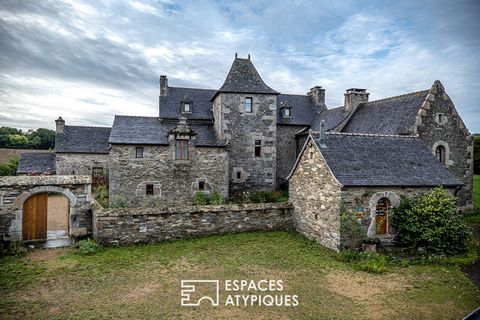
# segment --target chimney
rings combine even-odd
[[[62,133],[64,131],[65,125],[65,121],[61,118],[63,117],[59,117],[56,121],[55,119],[56,127],[56,132],[58,133]]]
[[[346,90],[345,97],[344,108],[344,112],[349,113],[355,110],[359,104],[368,102],[369,93],[364,89],[355,88],[351,88]]]
[[[164,96],[164,97],[168,95],[168,79],[166,75],[161,75],[160,78],[160,96]]]
[[[309,92],[306,94],[309,96],[315,107],[322,110],[326,110],[325,99],[325,89],[324,89],[320,86],[316,86],[312,88],[311,88]]]

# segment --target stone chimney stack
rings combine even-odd
[[[324,89],[320,86],[316,86],[312,88],[311,88],[309,92],[307,94],[310,98],[314,105],[316,107],[320,110],[326,110],[325,99],[325,89]]]
[[[168,94],[168,79],[166,75],[161,75],[160,78],[160,96],[167,96]]]
[[[64,130],[65,126],[65,122],[62,117],[59,117],[56,121],[55,119],[56,127],[56,132],[58,133],[62,133]]]
[[[351,88],[346,90],[345,97],[344,108],[344,112],[349,113],[356,109],[359,104],[368,102],[369,93],[364,89],[355,88]]]

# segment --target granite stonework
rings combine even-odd
[[[78,153],[56,153],[56,173],[59,175],[92,175],[92,170],[94,167],[99,168],[104,168],[105,174],[108,170],[109,154],[100,154]]]
[[[93,217],[93,234],[95,239],[103,244],[109,245],[139,243],[145,243],[217,234],[221,234],[263,230],[272,230],[289,229],[291,225],[291,204],[266,204],[220,205],[216,206],[164,207],[104,209],[95,203]]]
[[[240,191],[255,190],[274,190],[276,183],[276,147],[277,143],[276,136],[277,129],[276,122],[277,113],[276,108],[276,94],[249,94],[219,93],[213,102],[213,112],[217,134],[220,139],[228,141],[229,155],[229,167],[228,172],[230,180],[230,194]],[[252,98],[252,112],[245,112],[245,101],[247,97]],[[261,153],[259,157],[255,156],[255,140],[260,140],[261,146]]]
[[[306,237],[334,250],[339,250],[341,237],[340,228],[340,222],[341,186],[331,173],[324,159],[314,143],[310,141],[305,147],[306,148],[301,155],[294,173],[289,180],[289,193],[290,201],[294,207],[293,222],[295,229]]]
[[[0,233],[4,241],[11,241],[22,240],[22,212],[24,202],[30,197],[43,192],[61,194],[68,198],[69,202],[69,235],[73,237],[83,236],[92,233],[91,198],[91,176],[67,176],[53,175],[51,176],[12,176],[0,178]]]
[[[297,155],[300,150],[303,146],[304,141],[302,141],[300,145],[297,145],[298,140],[295,134],[305,128],[305,126],[295,126],[277,125],[277,145],[276,149],[277,167],[277,185],[280,187],[288,183],[286,179],[296,161]]]
[[[214,191],[219,192],[222,197],[228,198],[228,153],[225,148],[215,147],[195,147],[192,141],[189,147],[189,160],[175,160],[175,153],[174,146],[154,146],[144,145],[143,158],[135,158],[135,145],[112,145],[110,153],[109,176],[109,199],[111,204],[123,204],[131,207],[138,206],[161,205],[192,205],[195,193],[199,191],[199,182],[203,180],[205,189],[201,191],[207,195]],[[153,184],[153,194],[147,196],[145,187],[149,184]]]
[[[454,104],[445,91],[443,86],[439,81],[435,81],[420,109],[417,115],[414,128],[413,133],[418,135],[431,149],[433,154],[438,146],[443,146],[446,152],[445,163],[450,172],[463,182],[465,186],[458,195],[462,205],[471,206],[472,202],[473,178],[473,140],[469,132],[455,108]]]

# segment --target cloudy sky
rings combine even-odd
[[[297,1],[293,0],[265,1],[196,1],[180,2],[167,0],[95,1],[70,0],[44,1],[0,0],[0,125],[22,128],[54,127],[54,119],[61,115],[68,124],[110,126],[115,114],[156,116],[158,112],[159,74],[168,74],[170,85],[217,89],[221,86],[237,51],[241,58],[250,53],[253,61],[266,83],[280,92],[305,94],[313,85],[323,85],[327,91],[327,106],[332,107],[343,105],[343,91],[350,87],[368,88],[371,100],[430,88],[435,79],[441,80],[471,132],[480,132],[480,1],[422,1]]]

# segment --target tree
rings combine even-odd
[[[15,158],[11,158],[7,161],[2,163],[0,163],[0,176],[12,176],[16,175],[16,172],[18,167],[19,159],[18,157],[13,157]]]
[[[24,148],[35,149],[53,149],[55,141],[55,133],[53,130],[42,128],[35,130],[28,130],[27,132],[23,132],[19,129],[7,127],[0,127],[0,148],[9,148],[20,149]]]
[[[468,243],[471,233],[461,215],[457,212],[456,205],[456,198],[444,189],[440,187],[434,189],[430,192],[413,198],[402,196],[399,206],[393,210],[392,222],[398,231],[398,242],[403,245],[410,246],[414,248],[424,247],[429,253],[437,253],[451,255],[467,251],[468,249]]]

